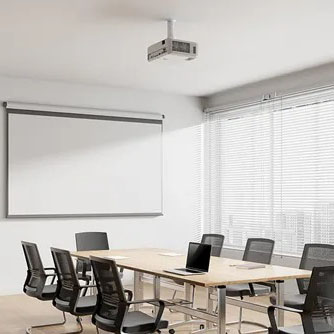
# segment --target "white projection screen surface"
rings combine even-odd
[[[7,217],[24,217],[121,216],[153,216],[162,214],[162,119],[149,119],[79,114],[67,114],[47,112],[30,112],[7,109],[8,121],[8,198]]]

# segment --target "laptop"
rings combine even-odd
[[[166,272],[184,276],[203,274],[207,273],[209,268],[211,249],[211,245],[204,244],[200,243],[190,242],[189,244],[187,257],[186,268],[180,268],[168,270],[163,270]]]

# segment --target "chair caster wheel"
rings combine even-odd
[[[169,332],[169,334],[175,334],[175,330],[174,329],[170,329]]]
[[[200,330],[203,330],[205,327],[202,323],[200,326]]]

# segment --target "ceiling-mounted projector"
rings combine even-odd
[[[193,42],[174,39],[173,31],[175,20],[167,20],[167,38],[148,47],[148,53],[147,57],[148,61],[153,61],[159,59],[167,60],[171,59],[194,60],[197,56],[197,43]]]

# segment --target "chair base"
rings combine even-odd
[[[242,320],[241,322],[237,321],[229,322],[225,324],[228,325],[233,325],[238,324],[239,326],[238,330],[239,334],[248,334],[261,333],[268,332],[268,328],[267,326],[257,322]],[[247,324],[255,326],[261,327],[261,329],[248,331],[244,332],[241,331],[241,324]]]
[[[62,312],[63,316],[63,321],[56,323],[41,325],[31,326],[27,328],[26,329],[26,334],[33,334],[33,330],[35,329],[46,328],[54,326],[60,326],[65,324],[67,320],[64,312]],[[79,330],[75,331],[67,332],[62,334],[79,334],[83,332],[83,328],[80,317],[77,317],[76,320],[78,322],[79,326]]]
[[[192,331],[191,334],[204,334],[210,332],[217,332],[217,327],[215,326],[211,328],[207,328],[196,330],[197,331]],[[226,334],[230,333],[230,329],[228,328],[226,328]]]
[[[47,324],[41,325],[29,326],[31,327],[26,328],[26,334],[31,334],[33,333],[33,329],[44,328],[61,325],[64,325],[66,322],[67,321],[66,316],[64,312],[62,312],[63,316],[63,321],[56,323]]]
[[[200,325],[204,325],[205,324],[205,320],[195,319],[189,319],[191,320],[178,321],[180,322],[173,323],[168,326],[168,329],[169,331],[174,329],[180,327],[188,325],[196,324]]]

